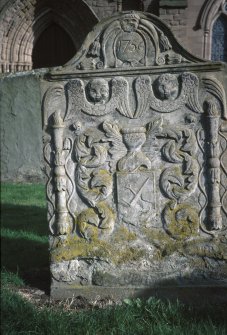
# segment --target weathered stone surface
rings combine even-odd
[[[226,85],[226,65],[222,63],[213,63],[200,60],[183,50],[163,23],[153,15],[130,12],[120,14],[101,23],[88,35],[81,50],[68,64],[49,73],[42,83],[44,132],[44,154],[47,178],[48,219],[51,233],[50,242],[52,281],[52,296],[56,297],[77,294],[94,297],[99,286],[99,295],[104,296],[110,292],[120,298],[124,289],[126,296],[148,291],[153,287],[213,285],[225,286],[227,282],[227,252],[226,245],[227,213],[226,150],[227,144],[226,129],[227,110],[225,93]]]
[[[33,71],[25,73],[7,75],[2,77],[0,81],[0,86],[1,134],[1,180],[6,181],[44,181],[42,150],[42,116],[40,112],[41,104],[39,78],[40,72]]]

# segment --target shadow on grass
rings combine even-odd
[[[27,285],[38,288],[45,291],[48,295],[50,284],[49,262],[48,241],[48,226],[46,220],[46,209],[41,207],[20,205],[4,204],[1,207],[2,214],[1,249],[2,249],[1,258],[2,267],[8,271],[18,274],[24,281]]]

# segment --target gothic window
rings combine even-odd
[[[56,23],[52,23],[47,29],[43,31],[43,32],[39,37],[35,44],[33,51],[32,58],[33,64],[33,68],[51,67],[61,65],[63,65],[71,59],[75,55],[76,51],[73,43],[69,35]]]
[[[213,25],[212,36],[212,42],[211,59],[216,61],[217,60],[223,61],[227,62],[227,20],[226,16],[222,15],[220,15]]]

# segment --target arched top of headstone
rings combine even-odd
[[[99,71],[115,69],[115,70],[148,67],[157,67],[167,65],[171,65],[191,63],[204,63],[205,61],[192,55],[179,44],[171,31],[164,22],[157,17],[153,15],[146,13],[131,11],[119,13],[97,24],[94,28],[88,35],[78,53],[66,64],[62,67],[56,70],[63,72]]]

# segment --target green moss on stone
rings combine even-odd
[[[194,236],[198,236],[199,224],[199,217],[196,209],[190,205],[186,204],[176,204],[171,200],[167,205],[165,209],[163,215],[164,213],[165,227],[170,235],[178,240],[185,240]]]
[[[136,239],[136,235],[122,226],[119,230],[114,233],[110,242],[94,237],[92,240],[88,241],[75,235],[71,235],[67,237],[64,241],[59,241],[55,248],[51,250],[51,258],[52,262],[59,262],[74,259],[78,257],[97,257],[102,259],[106,259],[111,262],[115,264],[121,264],[137,260],[145,255],[145,250],[140,248],[134,247],[130,245],[130,242]]]

